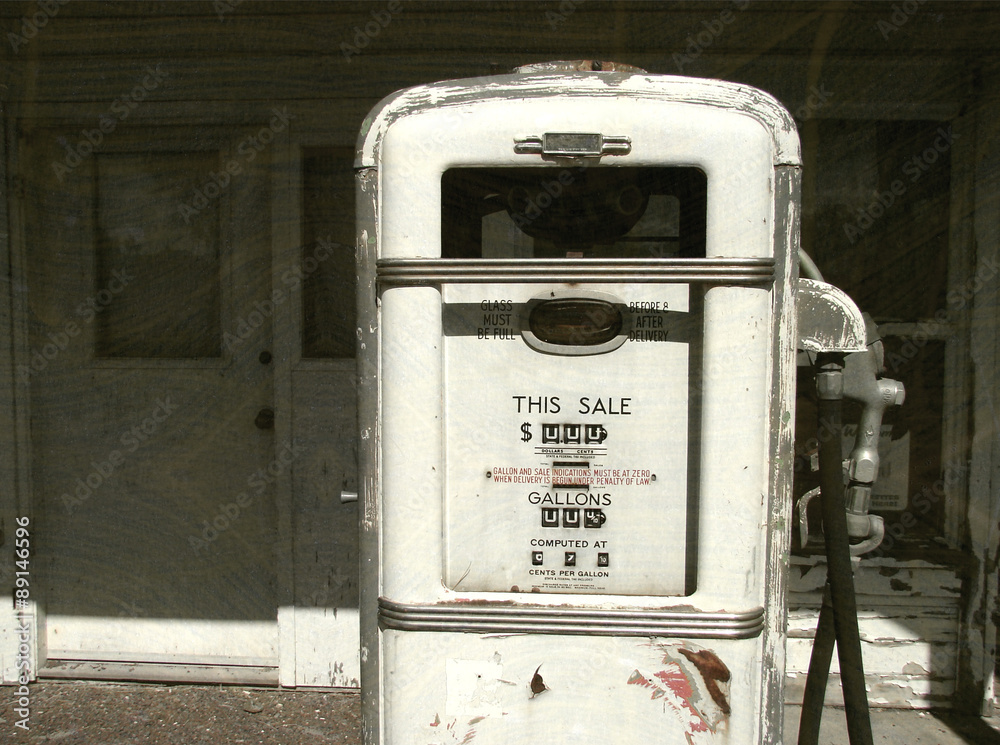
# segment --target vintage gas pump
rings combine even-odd
[[[363,728],[366,743],[608,743],[650,738],[668,745],[780,743],[796,344],[795,304],[800,160],[795,124],[776,100],[758,90],[730,83],[652,75],[622,66],[588,62],[530,66],[513,75],[419,86],[384,99],[365,122],[358,149],[359,354],[361,423]],[[848,300],[836,331],[815,342],[815,350],[837,354],[865,350],[863,322]]]

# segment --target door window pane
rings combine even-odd
[[[94,295],[87,301],[95,315],[95,352],[98,357],[125,358],[203,358],[220,356],[220,308],[219,193],[209,194],[210,174],[221,170],[218,152],[96,153],[96,258]]]
[[[302,281],[302,358],[353,358],[355,353],[356,323],[354,236],[354,199],[353,148],[306,148],[303,157],[303,195],[302,248],[300,270]]]

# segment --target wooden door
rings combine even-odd
[[[105,134],[97,147],[86,147],[101,123],[78,121],[53,122],[26,130],[19,144],[30,352],[19,372],[30,379],[32,464],[39,592],[45,609],[44,643],[49,664],[77,660],[271,667],[278,665],[277,590],[278,544],[276,490],[296,461],[298,448],[275,425],[272,337],[273,314],[268,148],[247,145],[220,127],[147,127]]]

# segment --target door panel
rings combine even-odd
[[[70,167],[63,144],[82,129],[79,121],[26,131],[21,143],[28,289],[33,468],[40,591],[46,608],[48,659],[219,660],[237,655],[245,664],[277,664],[276,529],[275,483],[286,476],[297,454],[294,445],[274,429],[271,336],[270,202],[265,152],[251,161],[236,158],[224,130],[156,127],[137,135],[120,132]],[[238,161],[237,174],[225,169]]]
[[[340,491],[357,491],[356,466],[357,429],[354,350],[356,341],[354,245],[354,205],[353,148],[309,147],[301,151],[301,245],[295,269],[281,271],[282,286],[301,297],[301,312],[298,316],[301,357],[292,374],[295,442],[303,451],[294,468],[294,521],[296,685],[309,686],[358,687],[360,676],[358,610],[358,504],[340,502]]]

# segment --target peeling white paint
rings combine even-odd
[[[498,716],[502,714],[500,695],[503,673],[503,665],[495,661],[448,659],[446,663],[446,683],[447,689],[446,714],[453,717],[472,716]]]
[[[955,569],[923,561],[901,561],[883,557],[864,559],[855,577],[858,594],[859,621],[867,683],[872,693],[871,704],[881,706],[924,708],[949,704],[954,691],[958,665],[960,622],[960,578]],[[792,557],[791,584],[794,589],[789,598],[786,701],[796,701],[800,696],[811,653],[825,573],[824,561],[816,558]],[[831,682],[827,697],[828,703],[838,698]],[[832,671],[839,670],[837,658],[833,656]]]
[[[518,100],[552,96],[555,91],[565,97],[572,96],[594,100],[607,97],[676,101],[716,108],[729,109],[758,120],[772,133],[775,144],[773,165],[802,165],[796,126],[791,117],[776,99],[761,91],[734,83],[676,76],[591,72],[572,74],[523,74],[457,81],[447,81],[419,86],[392,94],[381,102],[371,113],[371,126],[363,129],[358,143],[355,167],[376,166],[382,139],[392,123],[401,118],[427,110],[454,107],[485,99]]]

